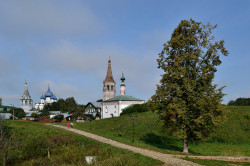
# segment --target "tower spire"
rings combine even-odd
[[[112,75],[111,62],[110,58],[109,56],[108,67],[107,74],[105,80],[103,81],[108,82],[115,82]]]
[[[104,101],[111,98],[115,97],[116,90],[116,86],[115,82],[113,78],[111,66],[111,61],[109,56],[108,64],[108,68],[105,80],[103,82],[103,99]]]

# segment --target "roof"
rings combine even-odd
[[[25,86],[23,96],[21,97],[26,97],[31,98],[28,90],[27,83],[25,81]]]
[[[119,101],[145,101],[131,96],[125,95],[120,95],[118,96],[117,96],[113,98],[111,98],[107,100],[103,101],[104,102]]]
[[[85,107],[89,104],[91,104],[95,107],[97,108],[101,108],[101,103],[99,102],[89,102]]]
[[[13,115],[10,113],[0,113],[0,119],[11,119],[9,118]],[[16,117],[13,118],[18,119]]]
[[[108,64],[108,68],[106,77],[104,81],[107,82],[115,82],[112,75],[111,62],[111,61],[109,58]]]
[[[48,89],[44,96],[46,97],[50,97],[54,95],[53,94],[48,86]]]

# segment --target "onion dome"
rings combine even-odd
[[[54,96],[51,96],[51,99],[56,100],[57,100],[56,96],[52,95]]]
[[[122,77],[120,78],[123,83],[125,80],[124,73],[122,73]]]
[[[46,93],[45,92],[45,97],[52,97],[53,95],[53,94],[48,86],[48,89]]]
[[[42,93],[42,97],[41,95],[40,99],[44,99],[45,101],[45,97]]]

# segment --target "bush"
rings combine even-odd
[[[145,112],[149,111],[149,109],[147,105],[147,103],[143,103],[145,104],[136,104],[126,109],[124,109],[122,113],[121,114],[121,115],[134,113],[135,112],[140,113],[141,112]]]

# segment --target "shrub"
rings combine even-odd
[[[136,112],[140,113],[141,112],[145,112],[149,111],[149,109],[147,105],[147,103],[143,103],[145,104],[136,104],[126,109],[124,109],[122,113],[121,114],[121,115],[128,114]]]

